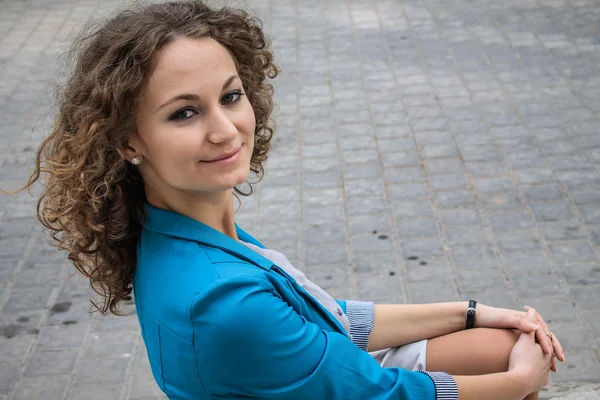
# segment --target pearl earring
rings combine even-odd
[[[137,156],[136,156],[132,158],[131,163],[134,165],[139,165],[141,162],[141,158]]]

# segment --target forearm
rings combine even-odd
[[[374,351],[386,348],[399,346],[421,340],[428,339],[465,329],[466,310],[469,302],[449,302],[447,303],[419,304],[397,304],[391,305],[385,304],[375,305],[375,322],[369,338],[369,351]]]
[[[489,400],[520,400],[524,398],[529,394],[522,379],[512,372],[507,372],[484,375],[472,376],[453,376],[457,385],[460,400],[478,400],[482,399]]]

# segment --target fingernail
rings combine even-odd
[[[539,329],[539,325],[538,324],[530,323],[528,325],[529,330],[530,329],[535,330]]]

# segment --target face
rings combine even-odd
[[[154,70],[140,99],[137,120],[138,133],[129,140],[131,156],[142,156],[142,162],[139,166],[146,187],[164,196],[182,194],[202,194],[224,191],[244,182],[248,176],[254,140],[255,120],[253,109],[246,96],[233,59],[227,50],[212,38],[193,39],[181,38],[167,46],[158,53]]]

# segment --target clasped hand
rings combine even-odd
[[[526,333],[530,333],[535,331],[536,342],[539,343],[545,353],[554,355],[552,362],[551,370],[556,372],[556,359],[562,362],[566,361],[563,349],[557,337],[551,333],[547,324],[538,312],[526,306],[524,312],[514,310],[492,307],[478,304],[477,311],[477,315],[475,323],[475,327],[505,329],[514,329]],[[531,314],[535,313],[535,321],[534,323],[526,313],[531,310]]]

